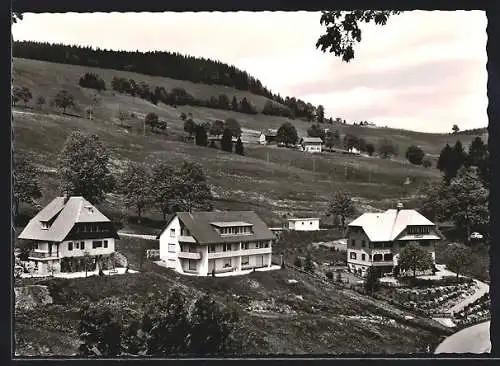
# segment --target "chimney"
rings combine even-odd
[[[398,212],[403,209],[403,205],[400,201],[396,206],[396,208]]]

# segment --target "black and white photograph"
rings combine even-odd
[[[20,358],[136,359],[151,358],[341,357],[407,355],[490,354],[490,189],[492,178],[488,128],[486,11],[325,10],[315,11],[12,13],[12,120],[13,324],[13,356]]]

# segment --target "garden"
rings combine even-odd
[[[428,284],[426,287],[414,286],[416,287],[387,287],[383,286],[378,293],[392,304],[402,308],[419,312],[426,316],[432,316],[438,314],[447,312],[453,306],[467,297],[475,293],[477,289],[477,285],[473,280],[467,279],[461,279],[454,283],[446,278],[443,280]]]
[[[460,312],[454,314],[454,321],[457,326],[469,326],[475,323],[481,322],[490,318],[490,311],[491,301],[489,293],[485,293],[485,294],[473,302],[464,307]]]

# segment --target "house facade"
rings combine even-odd
[[[443,238],[436,225],[415,210],[403,209],[402,204],[398,204],[397,209],[390,209],[382,213],[365,213],[350,223],[347,229],[347,262],[349,271],[360,275],[365,276],[369,267],[378,267],[382,273],[388,273],[393,271],[394,267],[398,265],[399,254],[403,248],[411,243],[415,243],[430,253],[435,264],[435,244]]]
[[[317,137],[305,137],[300,140],[300,145],[303,151],[313,153],[320,153],[322,152],[322,148],[323,142],[321,138]]]
[[[277,136],[277,129],[269,129],[265,131],[262,131],[259,137],[259,143],[264,145],[276,142]]]
[[[319,229],[319,223],[320,219],[318,218],[292,218],[288,219],[288,226],[289,230],[300,231],[318,231]]]
[[[165,227],[158,236],[160,244],[160,259],[166,262],[166,267],[175,269],[179,273],[203,276],[230,272],[237,274],[250,269],[266,267],[271,267],[272,253],[272,247],[276,237],[261,219],[253,211],[231,212],[179,212],[168,219]]]
[[[35,264],[35,273],[41,275],[48,275],[60,272],[69,272],[80,266],[84,258],[91,262],[88,266],[94,269],[115,251],[115,240],[119,238],[111,221],[80,195],[72,197],[57,197],[32,218],[18,237],[19,239],[29,241],[32,248],[28,259]]]

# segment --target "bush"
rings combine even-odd
[[[333,276],[333,272],[329,271],[325,273],[326,276],[329,280],[333,280],[334,274]]]
[[[422,163],[423,167],[428,168],[430,168],[432,165],[432,163],[430,159],[429,158],[425,158]]]
[[[106,90],[106,86],[104,80],[94,73],[86,73],[79,79],[79,84],[81,87],[94,89],[99,91]]]
[[[294,266],[297,267],[302,268],[303,264],[302,265],[302,261],[301,259],[297,257],[294,262]]]

